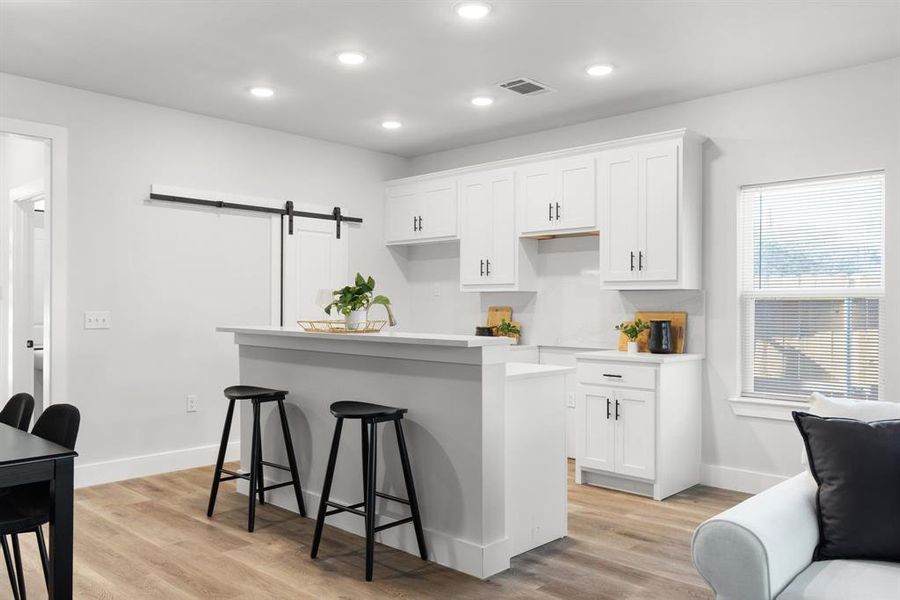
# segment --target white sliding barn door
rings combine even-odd
[[[320,289],[336,290],[350,282],[348,245],[351,228],[346,224],[341,225],[341,239],[336,238],[336,225],[334,221],[328,220],[294,217],[293,235],[289,234],[289,218],[283,217],[284,252],[284,327],[296,327],[299,319],[322,319],[326,318],[316,298]],[[273,290],[277,290],[280,259],[278,232],[278,221],[276,219],[273,240]],[[316,205],[296,205],[294,210],[321,213],[332,213],[332,207]],[[273,325],[279,323],[278,291],[273,292]]]

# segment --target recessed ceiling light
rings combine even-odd
[[[471,99],[471,102],[473,105],[482,107],[491,105],[494,101],[493,97],[485,96],[479,96]]]
[[[472,1],[466,1],[460,3],[455,6],[456,13],[461,17],[467,19],[480,19],[485,17],[492,11],[492,6],[486,2]]]
[[[386,129],[393,130],[402,127],[402,123],[398,121],[388,120],[381,123],[382,127]]]
[[[252,95],[261,98],[268,98],[274,96],[275,91],[271,88],[267,87],[253,87],[249,90]]]
[[[345,51],[338,54],[337,57],[340,62],[345,65],[359,65],[365,62],[367,58],[365,54],[355,51]]]
[[[613,72],[613,68],[611,65],[603,64],[595,64],[597,65],[592,65],[586,68],[586,72],[591,76],[597,77],[609,75]]]

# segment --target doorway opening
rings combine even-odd
[[[0,130],[0,388],[2,401],[16,393],[27,392],[35,397],[35,418],[49,403],[50,375],[49,371],[50,271],[50,232],[49,221],[51,204],[52,156],[51,140]]]

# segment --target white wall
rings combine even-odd
[[[685,308],[691,316],[705,316],[708,335],[696,332],[696,318],[689,322],[691,350],[704,347],[708,356],[705,381],[703,458],[709,481],[751,489],[799,471],[800,444],[792,423],[734,416],[727,399],[738,394],[736,195],[741,185],[879,168],[887,170],[887,291],[883,314],[882,366],[885,398],[900,399],[900,259],[900,59],[886,61],[551,130],[419,157],[412,160],[412,175],[421,173],[683,127],[690,128],[710,138],[704,148],[704,264],[705,294],[632,292],[621,294],[601,291],[595,281],[581,273],[597,267],[596,239],[541,241],[540,290],[537,295],[469,295],[456,292],[458,248],[450,246],[410,249],[409,270],[417,328],[431,322],[449,331],[466,332],[482,320],[487,304],[510,303],[525,325],[527,342],[610,346],[616,339],[611,327],[635,308]],[[434,283],[439,284],[441,296],[433,296]]]
[[[401,270],[403,260],[382,245],[382,180],[405,174],[406,159],[8,75],[0,74],[0,115],[58,125],[69,129],[68,341],[69,379],[65,396],[53,399],[77,404],[82,413],[78,479],[81,484],[214,461],[226,406],[220,390],[238,381],[237,352],[230,335],[214,333],[216,325],[268,323],[270,315],[270,230],[268,218],[147,202],[151,183],[341,206],[366,221],[351,238],[350,265],[377,278],[380,291],[392,297],[398,306],[398,320],[409,321],[407,286]],[[110,330],[83,330],[83,311],[111,310],[112,326]],[[199,395],[199,412],[185,413],[185,394]]]

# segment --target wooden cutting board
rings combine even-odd
[[[489,306],[486,326],[498,327],[504,319],[509,322],[512,322],[512,307],[506,306]]]
[[[640,311],[635,313],[634,320],[641,320],[647,322],[654,320],[668,320],[672,322],[672,328],[675,340],[674,347],[674,353],[684,353],[685,349],[685,345],[687,314],[686,312],[662,312]],[[640,334],[638,340],[638,352],[648,352],[649,330]],[[619,350],[624,352],[627,348],[627,336],[620,334],[619,341]]]

